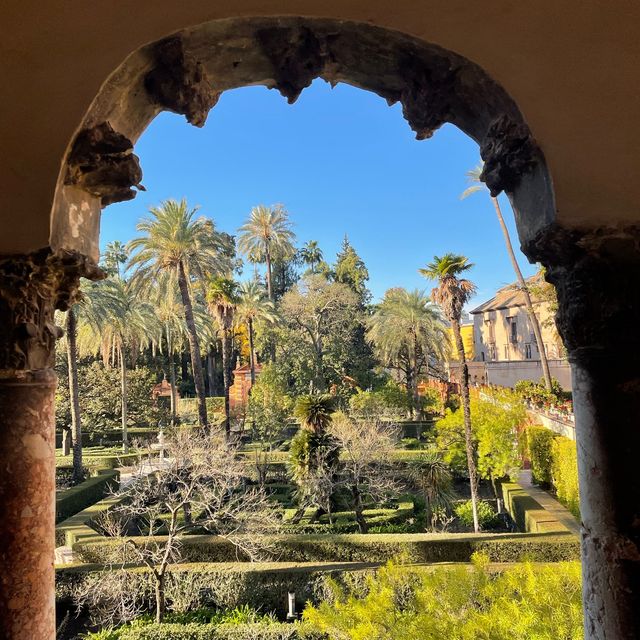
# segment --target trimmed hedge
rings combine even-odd
[[[484,552],[492,562],[516,562],[526,557],[534,561],[561,561],[579,559],[579,541],[569,532],[551,533],[505,534],[360,534],[265,536],[265,559],[271,561],[285,560],[289,562],[363,562],[383,563],[400,556],[413,563],[452,562],[468,562],[474,552]],[[182,537],[181,554],[184,562],[228,562],[249,560],[238,548],[230,542],[216,536],[195,535]],[[84,562],[122,562],[122,548],[118,541],[101,538],[77,542],[72,548]],[[149,538],[134,538],[140,544],[144,544]],[[124,559],[133,562],[134,555]]]
[[[522,488],[519,484],[505,482],[500,485],[505,507],[515,522],[520,531],[534,533],[568,533],[569,530]]]
[[[552,488],[560,502],[576,517],[580,518],[579,505],[579,496],[576,443],[568,438],[558,435],[543,427],[536,427],[527,428],[527,436],[529,455],[531,460],[532,476],[533,481],[545,488]]]
[[[55,540],[56,546],[66,545],[71,547],[75,544],[82,540],[93,538],[97,540],[104,540],[92,526],[98,517],[119,505],[121,501],[126,498],[123,496],[111,496],[100,501],[86,508],[56,525],[55,532]]]
[[[179,416],[197,415],[198,410],[196,398],[179,398],[177,405],[177,412]],[[212,415],[218,413],[224,413],[224,396],[213,396],[204,398],[208,415]]]
[[[550,487],[552,483],[551,469],[552,459],[552,444],[555,434],[550,430],[540,426],[531,426],[527,428],[527,435],[528,451],[531,464],[532,478],[533,482],[544,488]]]
[[[89,506],[101,500],[106,496],[115,491],[119,488],[120,473],[116,470],[101,470],[97,476],[91,477],[79,484],[63,491],[57,492],[56,499],[56,524],[74,515]]]
[[[378,567],[371,565],[360,566],[347,563],[317,563],[304,565],[292,563],[193,563],[172,566],[167,577],[166,593],[169,606],[175,601],[189,600],[192,609],[211,607],[223,610],[247,605],[254,607],[259,604],[262,612],[274,612],[283,617],[287,614],[287,594],[291,591],[296,593],[296,606],[300,611],[307,601],[319,602],[328,578],[364,583],[365,577]],[[114,569],[100,565],[67,565],[56,568],[56,598],[59,603],[71,603],[74,588],[88,578],[92,578],[99,571]],[[127,584],[131,583],[131,591],[139,595],[142,607],[152,611],[153,605],[154,581],[146,567],[130,567],[125,569],[127,573]]]
[[[192,623],[184,625],[178,624],[154,624],[128,629],[117,636],[119,640],[254,640],[258,638],[266,640],[318,640],[329,637],[312,629],[309,625],[280,623],[268,624],[233,624],[205,625]]]
[[[96,450],[87,449],[83,455],[83,466],[92,471],[103,469],[115,469],[119,467],[131,466],[141,458],[145,458],[149,455],[155,457],[159,455],[159,450],[146,450],[139,452],[132,452],[126,454],[107,450],[104,454]],[[56,456],[56,466],[65,467],[70,463],[71,457]]]
[[[575,442],[561,435],[553,439],[552,448],[552,465],[551,470],[552,482],[557,498],[575,517],[580,518],[577,460],[577,448]]]

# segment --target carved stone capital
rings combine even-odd
[[[584,231],[553,226],[542,232],[523,249],[530,258],[541,262],[546,268],[546,279],[556,287],[559,305],[556,321],[572,361],[588,366],[599,363],[601,356],[610,359],[615,355],[617,369],[623,361],[636,368],[640,356],[640,239],[640,227],[612,228],[601,228]]]
[[[541,155],[528,127],[522,122],[517,122],[506,115],[502,115],[491,122],[480,148],[480,155],[484,162],[484,167],[481,177],[489,189],[492,197],[496,197],[501,191],[513,191],[520,181],[523,175],[535,166]]]
[[[0,257],[0,371],[35,371],[52,366],[55,342],[62,334],[62,330],[53,323],[55,309],[66,310],[76,301],[81,276],[93,279],[102,277],[102,271],[85,256],[75,252],[63,251],[52,253],[48,248],[26,255]]]
[[[165,109],[185,116],[189,123],[198,127],[204,126],[209,112],[219,100],[220,92],[215,91],[202,63],[186,51],[181,37],[174,36],[161,41],[154,48],[155,67],[146,75],[144,82],[145,88],[151,99]]]
[[[133,152],[133,145],[127,137],[114,130],[108,122],[102,122],[96,126],[80,131],[75,139],[67,161],[67,173],[65,177],[65,185],[76,185],[89,194],[100,198],[103,207],[115,202],[130,200],[135,197],[136,192],[132,187],[145,190],[141,184],[142,174],[138,158]]]

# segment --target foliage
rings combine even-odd
[[[226,444],[224,435],[215,431],[206,432],[181,429],[166,444],[169,463],[131,484],[126,490],[126,498],[100,524],[102,530],[120,543],[121,563],[130,555],[152,571],[155,581],[156,621],[161,623],[165,610],[165,579],[169,566],[180,559],[181,536],[196,526],[230,542],[252,558],[257,558],[262,547],[258,534],[275,530],[275,516],[263,490],[244,487],[244,465],[238,458],[235,449]],[[133,527],[148,533],[143,544],[123,535]],[[83,592],[77,596],[80,602],[97,597],[100,587],[98,582],[89,593]],[[159,532],[167,535],[162,539],[155,537]]]
[[[507,390],[491,391],[489,399],[471,398],[472,433],[478,457],[478,470],[480,477],[493,480],[507,476],[514,476],[519,466],[519,459],[517,443],[517,430],[525,421],[526,413],[522,403]],[[436,436],[438,447],[442,452],[445,461],[460,473],[466,468],[466,459],[462,408],[453,412],[447,411],[444,418],[436,422]]]
[[[492,575],[487,566],[487,558],[475,556],[473,568],[442,568],[429,571],[413,570],[390,564],[368,579],[364,589],[348,590],[335,585],[329,600],[317,606],[308,606],[304,613],[305,620],[335,640],[467,640],[471,638],[490,638],[494,640],[579,640],[582,636],[582,616],[580,566],[577,562],[548,567],[525,563]]]
[[[528,456],[531,462],[532,480],[544,488],[550,487],[552,482],[552,445],[555,435],[552,431],[541,426],[529,426],[526,431],[528,448]]]
[[[481,529],[488,529],[493,528],[499,524],[495,510],[488,502],[481,500],[477,504],[478,518]],[[455,513],[465,527],[473,527],[473,519],[472,504],[470,500],[460,504],[455,507]]]
[[[558,500],[567,507],[572,514],[579,518],[580,514],[579,494],[577,460],[577,450],[575,442],[562,436],[557,436],[552,443],[552,464],[551,471],[552,481]]]
[[[119,483],[119,472],[114,470],[103,470],[99,475],[89,478],[77,485],[68,489],[56,493],[56,523],[60,522],[79,512],[89,506],[99,501],[113,491],[117,490]]]
[[[411,392],[410,398],[411,406],[416,414],[419,410],[418,385],[420,377],[427,374],[435,361],[444,359],[447,342],[446,328],[438,309],[430,303],[424,292],[418,290],[408,291],[402,288],[393,288],[386,292],[382,301],[368,321],[367,339],[374,347],[375,353],[384,365],[395,369],[402,374],[407,387]]]
[[[580,541],[572,534],[554,532],[539,534],[460,534],[426,533],[405,535],[383,534],[333,534],[264,536],[262,557],[266,561],[309,562],[385,562],[400,555],[415,563],[446,562],[468,562],[475,551],[486,553],[493,562],[517,562],[526,557],[534,561],[551,562],[580,559]],[[251,557],[231,542],[215,536],[190,535],[182,537],[180,551],[183,562],[247,562]],[[74,550],[84,562],[118,562],[122,559],[120,544],[103,537],[103,539],[81,542],[74,545]],[[140,545],[154,542],[155,538],[150,539],[134,538]],[[131,555],[127,557],[131,561],[135,558]],[[164,539],[157,537],[159,543]]]
[[[373,391],[359,391],[350,397],[349,404],[350,412],[357,417],[366,418],[386,418],[399,420],[405,417],[411,408],[411,398],[405,387],[389,379],[386,384]]]
[[[119,423],[121,414],[120,375],[117,369],[106,366],[99,362],[95,361],[88,365],[80,365],[78,375],[80,406],[83,419],[83,431],[105,431],[116,427]],[[161,419],[166,419],[167,408],[154,403],[150,392],[157,381],[157,375],[148,367],[139,367],[128,372],[128,420],[131,425],[156,427]],[[68,387],[61,379],[56,395],[56,427],[65,429],[69,424],[70,416]]]
[[[282,297],[279,310],[283,321],[259,338],[259,346],[265,346],[264,341],[275,343],[278,362],[292,388],[292,395],[307,393],[311,390],[324,391],[333,385],[353,387],[352,377],[359,370],[360,362],[354,337],[362,321],[362,313],[357,296],[347,285],[328,281],[321,275],[308,275]]]
[[[552,389],[548,391],[542,378],[539,383],[529,380],[521,380],[516,383],[515,388],[515,392],[525,401],[536,407],[541,408],[548,406],[556,406],[567,400],[570,394],[564,392],[558,380],[552,377]]]
[[[369,274],[364,262],[357,253],[345,234],[341,248],[337,255],[335,265],[333,271],[333,278],[335,282],[345,284],[351,288],[358,296],[362,304],[365,305],[369,303],[371,295],[367,288],[367,282],[369,279]]]
[[[409,463],[409,477],[412,483],[418,490],[424,499],[426,524],[434,531],[441,522],[444,516],[449,511],[454,495],[451,470],[443,461],[439,453],[432,451],[425,451],[417,460]]]

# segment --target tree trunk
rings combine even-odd
[[[156,600],[156,623],[161,623],[163,619],[165,612],[165,577],[164,573],[160,573],[162,574],[156,575],[155,594]]]
[[[176,376],[176,371],[175,367],[174,354],[170,354],[169,363],[170,374],[171,394],[170,402],[171,404],[171,415],[172,425],[176,425],[177,409],[177,399]]]
[[[125,356],[123,348],[119,347],[120,370],[121,374],[121,405],[122,409],[121,414],[122,436],[122,449],[125,454],[129,452],[127,425],[128,416],[127,415],[128,408],[127,397],[127,377]]]
[[[269,300],[273,301],[272,282],[272,272],[271,257],[268,248],[265,254],[266,266],[266,274],[267,288],[268,296]]]
[[[456,344],[459,359],[461,367],[461,399],[463,408],[465,439],[465,443],[470,484],[474,529],[477,534],[479,532],[478,509],[477,510],[478,499],[477,473],[475,459],[475,454],[472,437],[470,403],[469,386],[469,374],[460,327],[459,319],[456,319],[451,322]]]
[[[367,523],[363,513],[363,509],[362,500],[360,492],[358,488],[354,488],[352,491],[354,499],[354,506],[355,518],[359,528],[359,532],[362,534],[368,533],[368,523]]]
[[[229,359],[230,361],[230,340],[228,334],[228,329],[223,329],[222,345],[223,367],[224,397],[224,407],[225,417],[224,424],[225,436],[228,442],[230,439],[230,404],[229,393],[231,384],[230,380],[231,376]]]
[[[182,352],[180,356],[181,362],[181,377],[184,382],[189,378],[189,365],[188,367],[189,362],[190,354]]]
[[[253,322],[252,318],[248,318],[248,328],[249,346],[250,358],[251,380],[251,387],[253,388],[256,379],[255,374],[255,362],[254,341]]]
[[[77,352],[76,337],[77,329],[75,313],[73,307],[70,307],[67,313],[66,320],[66,339],[68,367],[68,376],[70,399],[72,429],[73,457],[73,479],[74,483],[80,482],[83,477],[82,444],[82,436],[81,419],[79,401],[79,392],[77,362]]]
[[[505,240],[507,251],[515,273],[519,287],[523,293],[528,314],[533,330],[541,363],[545,387],[550,392],[552,388],[552,384],[547,355],[539,322],[535,312],[529,291],[521,271],[514,252],[509,233],[502,214],[498,199],[492,197],[492,199],[496,212]]]
[[[202,366],[200,355],[199,343],[194,318],[192,305],[185,271],[182,262],[178,262],[178,281],[184,310],[190,349],[192,368],[197,399],[199,423],[202,428],[208,425]]]
[[[206,364],[207,362],[207,375],[209,391],[210,396],[216,396],[215,366],[215,361],[213,353],[213,349],[211,349],[207,355]]]

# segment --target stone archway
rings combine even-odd
[[[133,52],[105,83],[71,141],[61,169],[52,212],[50,250],[0,261],[0,323],[4,332],[0,344],[0,421],[7,424],[0,454],[21,462],[12,470],[3,469],[0,481],[0,519],[7,567],[0,590],[0,629],[5,637],[53,638],[53,512],[52,455],[45,445],[52,437],[52,381],[50,366],[57,331],[53,323],[53,308],[65,308],[73,301],[80,276],[97,277],[98,233],[101,209],[111,203],[132,198],[143,177],[133,146],[146,125],[163,109],[183,114],[190,123],[201,127],[222,91],[253,83],[278,89],[291,103],[316,76],[332,82],[347,82],[402,104],[404,116],[419,139],[428,137],[445,122],[453,123],[478,142],[486,166],[484,179],[494,195],[505,190],[514,204],[520,239],[528,256],[543,263],[559,293],[561,331],[573,363],[582,501],[586,629],[588,638],[633,638],[640,632],[640,481],[634,471],[640,436],[635,422],[640,402],[637,275],[640,271],[640,241],[637,228],[567,230],[556,223],[552,183],[542,154],[514,101],[481,68],[457,54],[398,33],[362,24],[316,19],[276,18],[216,21],[184,30]]]

